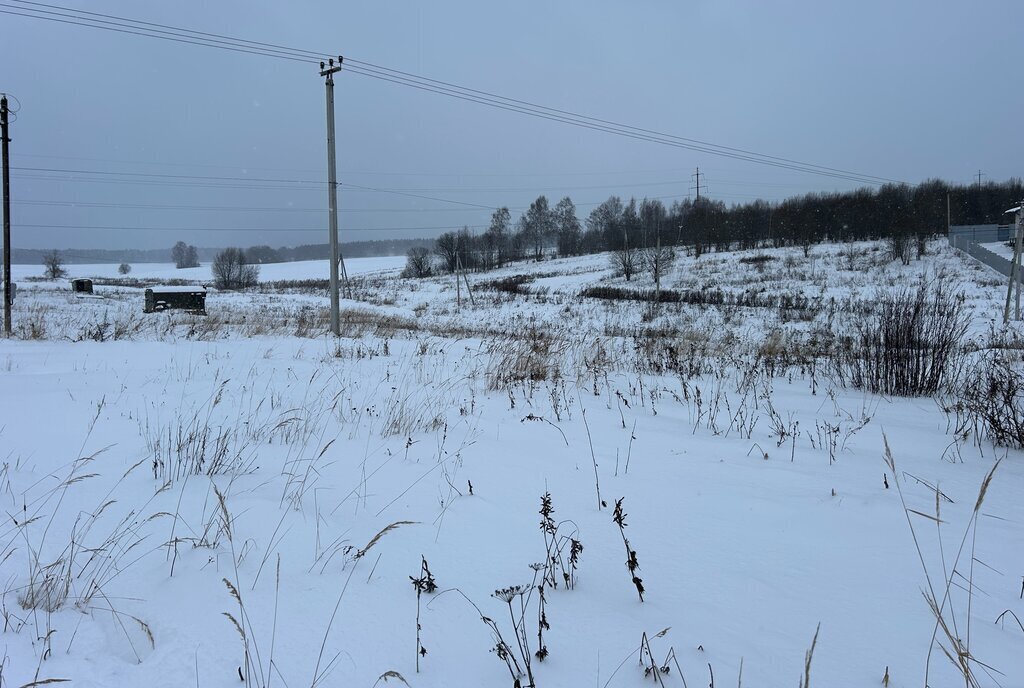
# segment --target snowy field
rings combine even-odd
[[[1024,349],[1019,326],[1001,326],[1001,276],[935,241],[926,256],[904,267],[874,243],[794,249],[679,256],[661,285],[679,300],[656,304],[622,295],[655,288],[651,275],[614,276],[607,255],[524,263],[468,277],[473,299],[451,276],[412,280],[398,278],[401,259],[349,260],[353,296],[343,302],[343,337],[327,336],[327,294],[299,285],[209,295],[207,317],[171,312],[143,315],[141,289],[116,283],[97,287],[95,298],[75,298],[64,282],[19,284],[14,340],[0,342],[0,502],[8,518],[0,533],[1,687],[67,679],[74,686],[329,686],[496,687],[645,686],[834,686],[965,686],[955,653],[979,686],[1024,686],[1024,451],[1004,446],[953,410],[956,389],[990,352],[1019,370]],[[855,384],[829,344],[854,331],[891,293],[946,288],[966,316],[961,365],[934,395],[871,394]],[[326,263],[264,265],[260,280],[325,278]],[[139,264],[130,277],[165,279],[189,272]],[[115,277],[117,266],[69,266],[73,276]],[[554,513],[540,514],[547,493]]]
[[[177,269],[173,263],[135,263],[132,267],[129,277],[145,280],[183,279],[203,283],[212,281],[209,262],[202,264],[197,268]],[[260,265],[260,279],[268,281],[281,280],[323,279],[329,278],[329,261],[300,261]],[[345,261],[347,273],[351,275],[384,274],[400,272],[405,262],[405,257],[370,257],[366,258],[350,258]],[[118,264],[69,264],[65,266],[69,278],[119,278]],[[42,265],[20,264],[12,266],[12,280],[25,283],[27,278],[39,278],[45,273]]]

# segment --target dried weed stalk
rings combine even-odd
[[[636,551],[632,549],[630,544],[625,535],[624,528],[628,525],[625,521],[626,515],[623,509],[624,496],[616,501],[613,514],[613,519],[619,528],[620,534],[622,538],[627,555],[626,565],[632,581],[636,588],[640,602],[644,601],[643,597],[645,590],[642,580],[637,574],[639,567]]]

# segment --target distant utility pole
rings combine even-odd
[[[11,273],[10,199],[9,132],[9,110],[7,96],[3,95],[0,99],[0,138],[2,149],[2,182],[3,204],[3,271],[4,333],[7,338],[11,336],[12,298]]]
[[[320,75],[325,77],[326,93],[328,184],[329,227],[330,275],[331,331],[336,336],[340,336],[339,262],[344,275],[344,262],[339,250],[338,237],[336,166],[336,151],[334,102],[334,87],[333,74],[341,70],[343,58],[339,55],[337,65],[332,58],[327,65],[320,63]],[[347,284],[347,273],[345,279]]]
[[[696,200],[699,201],[700,197],[700,180],[701,174],[698,166],[694,175],[693,175],[696,179]]]
[[[977,174],[978,182],[977,182],[979,187],[981,187],[983,174],[981,169],[979,169]]]
[[[1015,242],[1013,258],[1010,271],[1010,278],[1004,310],[1004,324],[1008,323],[1010,318],[1010,307],[1012,294],[1016,283],[1017,293],[1015,314],[1016,319],[1020,320],[1020,283],[1021,277],[1020,268],[1024,227],[1024,200],[1016,207],[1005,212],[1015,212]]]
[[[947,237],[950,233],[951,221],[950,198],[949,191],[948,190],[946,195],[947,205]]]

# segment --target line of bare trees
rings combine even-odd
[[[728,207],[721,201],[705,198],[675,202],[668,207],[658,199],[624,200],[615,195],[593,208],[583,223],[578,219],[573,201],[567,196],[552,207],[545,196],[538,197],[515,223],[508,208],[495,210],[488,229],[475,235],[466,228],[441,234],[430,249],[424,246],[410,248],[407,276],[425,276],[436,271],[446,272],[491,270],[516,261],[611,251],[614,267],[628,279],[641,270],[649,270],[657,280],[680,246],[697,255],[710,251],[767,247],[801,246],[806,254],[814,244],[826,241],[889,239],[895,259],[908,260],[912,251],[921,249],[925,238],[945,233],[948,207],[951,224],[979,224],[1005,221],[1003,211],[1024,197],[1024,183],[1018,178],[1006,182],[964,186],[931,179],[915,186],[891,184],[845,192],[809,194],[775,203],[760,200]]]

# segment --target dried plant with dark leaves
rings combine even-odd
[[[538,644],[538,648],[534,654],[539,661],[543,662],[547,657],[549,652],[544,641],[544,632],[550,630],[550,625],[547,618],[546,607],[546,603],[545,586],[543,582],[538,586],[538,628],[537,632]]]
[[[560,579],[568,590],[575,587],[579,559],[584,547],[579,539],[578,527],[571,521],[556,522],[553,517],[555,511],[550,493],[542,495],[539,513],[541,515],[540,526],[544,539],[545,549],[545,559],[541,569],[542,573],[541,584],[556,589]],[[562,555],[567,545],[569,549],[568,560]],[[571,529],[568,535],[561,532]]]
[[[423,594],[433,594],[437,589],[436,582],[425,558],[421,555],[421,569],[419,577],[409,577],[417,595],[416,626],[416,670],[419,674],[419,666],[420,658],[426,656],[427,652],[421,641],[421,632],[422,628],[420,620],[421,612],[421,599]]]
[[[558,525],[553,518],[554,509],[550,493],[546,492],[541,499],[541,507],[539,512],[541,516],[540,526],[544,539],[546,557],[543,566],[542,585],[546,584],[557,588],[558,578],[555,573],[561,556],[560,549],[558,545]]]
[[[568,560],[569,564],[568,569],[563,571],[563,575],[566,586],[570,589],[574,589],[576,582],[576,571],[578,567],[579,557],[583,551],[583,545],[578,539],[570,538],[570,555]]]
[[[514,686],[521,688],[535,688],[536,684],[532,672],[532,659],[528,639],[525,616],[532,592],[537,586],[532,584],[528,586],[517,585],[497,590],[493,593],[494,597],[504,602],[507,606],[517,644],[515,648],[505,642],[496,623],[487,617],[481,617],[491,628],[496,640],[496,644],[493,650],[509,669],[513,676]],[[539,569],[534,566],[535,578]],[[527,683],[522,683],[524,672]]]
[[[642,580],[637,574],[639,567],[636,551],[632,549],[630,544],[625,535],[624,528],[628,525],[625,521],[626,515],[623,509],[624,496],[616,501],[613,513],[613,519],[619,528],[627,555],[626,565],[633,583],[635,585],[640,601],[643,602],[643,597],[645,590]]]

